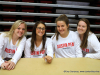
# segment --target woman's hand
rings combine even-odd
[[[46,56],[45,55],[44,60],[47,60],[48,63],[51,63],[52,61],[52,57],[50,56]]]
[[[9,70],[13,70],[15,67],[15,63],[11,61],[7,61],[5,62],[9,63],[9,66],[5,69]]]
[[[1,64],[2,69],[6,69],[9,65],[9,63],[5,62]]]

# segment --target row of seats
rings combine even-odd
[[[100,1],[98,0],[97,1],[93,0],[80,0],[82,1],[78,0],[4,0],[0,1],[0,27],[1,25],[0,29],[1,33],[3,31],[9,31],[10,28],[14,21],[18,20],[19,19],[26,21],[26,22],[28,26],[28,32],[31,32],[32,31],[32,27],[34,24],[34,22],[39,21],[43,21],[47,23],[46,26],[47,24],[47,32],[49,33],[53,33],[55,32],[55,28],[56,26],[55,21],[56,17],[57,17],[62,14],[66,14],[68,16],[70,24],[70,29],[72,30],[76,30],[77,24],[76,24],[80,18],[85,18],[89,19],[89,20],[91,24],[91,31],[98,35],[99,37],[100,31]]]

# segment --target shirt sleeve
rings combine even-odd
[[[76,57],[83,57],[82,53],[82,49],[80,47],[80,43],[81,45],[80,39],[76,33],[75,34],[74,36],[75,40],[75,47],[76,53]]]
[[[53,55],[55,52],[55,42],[56,44],[55,40],[56,36],[54,34],[51,38],[53,50]]]
[[[53,59],[53,53],[52,40],[49,38],[48,38],[46,43],[47,49],[47,55],[52,57]]]
[[[97,52],[95,53],[88,53],[84,56],[86,57],[96,59],[100,59],[100,43],[98,39],[95,34],[91,34],[91,36],[89,36],[89,41],[91,45],[91,47]]]
[[[26,39],[25,35],[20,42],[16,52],[15,53],[11,60],[13,62],[16,64],[19,59],[21,58],[22,54],[22,53],[24,49]]]
[[[30,40],[29,39],[26,41],[25,48],[24,52],[25,58],[31,58],[30,51],[31,51],[30,47],[29,43],[30,45]]]
[[[4,38],[2,34],[0,36],[0,67],[1,65],[4,61],[2,58],[3,49],[4,43]]]

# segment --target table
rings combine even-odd
[[[100,60],[96,59],[86,58],[54,58],[51,64],[50,64],[46,62],[45,62],[43,58],[21,58],[18,62],[14,70],[9,71],[7,70],[2,70],[1,68],[0,73],[0,75],[100,75]]]

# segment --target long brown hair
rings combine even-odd
[[[43,24],[45,27],[46,29],[46,27],[45,23],[41,21],[38,21],[34,24],[32,32],[32,36],[31,39],[32,37],[31,42],[31,51],[34,51],[34,44],[36,40],[36,29],[39,24]],[[42,38],[43,42],[42,43],[43,45],[41,50],[43,50],[45,46],[46,38],[46,31],[45,29],[45,33]]]
[[[64,14],[62,15],[60,15],[57,19],[56,17],[55,23],[57,23],[57,21],[64,21],[68,27],[69,22],[68,17]],[[57,30],[57,26],[56,29],[55,33],[56,37],[56,40],[58,40],[58,35],[60,34]],[[69,28],[68,29],[69,31]]]
[[[85,33],[84,34],[83,39],[80,46],[82,49],[87,47],[87,45],[88,41],[87,41],[90,29],[90,24],[88,20],[88,19],[83,18],[79,20],[77,24],[77,26],[79,22],[82,21],[86,23],[87,27],[87,29]]]

